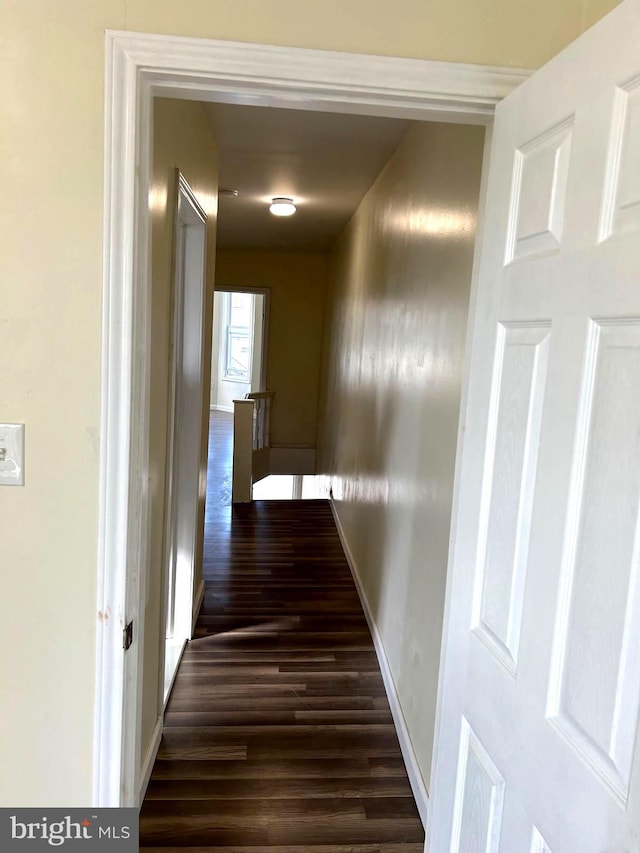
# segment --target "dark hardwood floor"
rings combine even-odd
[[[195,637],[186,650],[167,709],[164,736],[141,813],[140,842],[142,850],[247,853],[423,853],[424,835],[409,785],[366,621],[340,543],[327,501],[264,501],[238,507],[231,513],[218,482],[209,483],[204,570],[207,590]],[[213,453],[217,441],[212,429]]]

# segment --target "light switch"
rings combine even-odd
[[[12,424],[0,423],[0,485],[8,485],[19,486],[24,485],[24,424]]]

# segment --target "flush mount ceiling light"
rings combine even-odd
[[[284,197],[274,197],[270,205],[269,209],[272,214],[276,216],[292,216],[296,211],[296,207],[292,198]]]

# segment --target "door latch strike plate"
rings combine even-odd
[[[130,621],[123,630],[123,648],[125,651],[129,649],[133,642],[133,621]]]

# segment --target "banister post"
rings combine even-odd
[[[272,395],[267,397],[265,401],[265,419],[264,442],[264,446],[268,448],[270,447],[270,415],[272,399]]]
[[[232,503],[252,502],[253,428],[254,400],[250,399],[243,400],[234,400],[234,433],[233,454]]]

